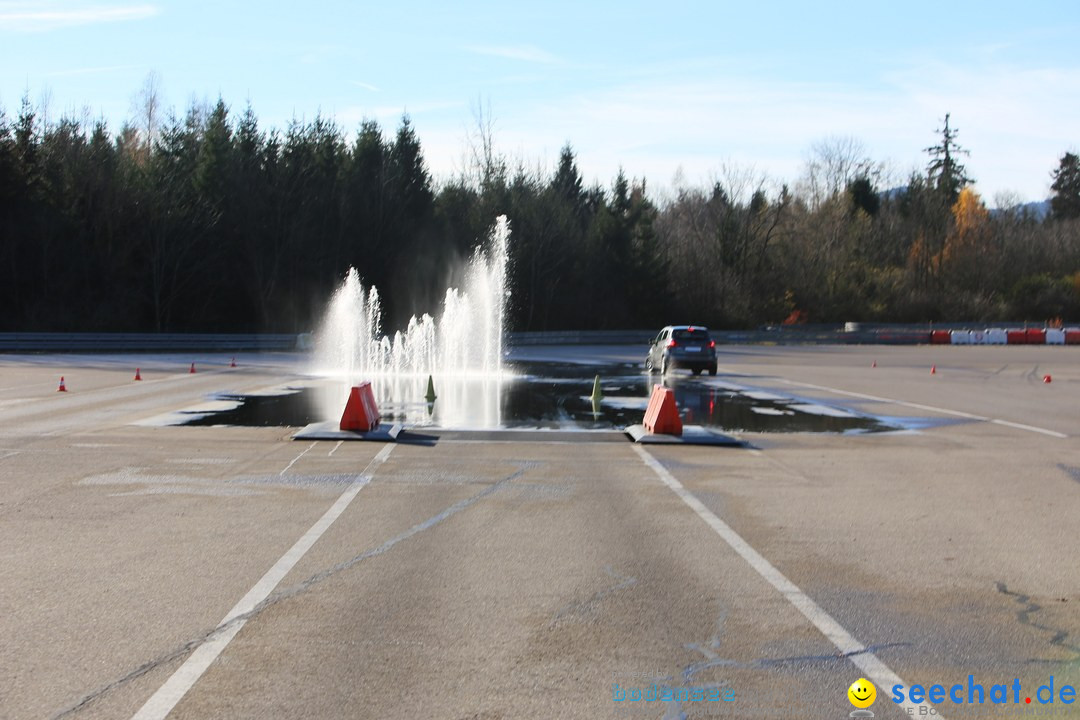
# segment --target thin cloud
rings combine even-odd
[[[573,142],[583,174],[606,184],[622,166],[629,175],[647,175],[651,182],[663,182],[680,166],[689,178],[705,178],[726,160],[754,165],[776,179],[795,182],[802,172],[806,149],[816,140],[840,133],[861,139],[871,156],[885,162],[905,179],[908,170],[926,166],[925,147],[935,142],[935,130],[946,112],[951,112],[962,145],[972,151],[965,163],[987,198],[1002,190],[1014,190],[1030,201],[1046,197],[1049,173],[1075,137],[1074,120],[1080,113],[1080,68],[1023,68],[983,64],[974,67],[936,63],[895,69],[870,87],[832,82],[793,82],[774,78],[708,74],[687,75],[672,83],[656,79],[549,98],[539,98],[522,106],[504,106],[499,144],[535,156],[539,151],[554,152],[567,140]],[[432,166],[440,171],[453,159],[431,155]]]
[[[140,20],[160,15],[160,10],[157,6],[145,4],[139,5],[47,5],[24,3],[0,3],[0,31],[27,32],[43,32],[68,27],[94,24]]]
[[[46,77],[67,77],[91,75],[105,74],[117,72],[123,72],[140,68],[140,66],[135,65],[116,65],[110,66],[75,68],[47,73]]]
[[[469,46],[464,49],[475,54],[519,61],[543,64],[554,64],[560,62],[560,58],[546,51],[531,45],[517,45],[513,46]]]
[[[356,87],[373,92],[381,92],[380,88],[376,87],[376,86],[369,83],[358,81],[350,81],[350,84]]]

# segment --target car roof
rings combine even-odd
[[[667,329],[676,330],[687,330],[691,328],[697,330],[702,330],[706,331],[708,330],[707,326],[694,324],[692,325],[675,325],[667,326],[666,330]]]

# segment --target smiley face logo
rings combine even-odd
[[[873,704],[876,698],[876,689],[874,685],[864,678],[860,678],[851,685],[848,689],[848,696],[849,700],[854,707],[862,709],[867,708]]]

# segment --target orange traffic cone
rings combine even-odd
[[[58,388],[57,392],[65,392],[67,391],[64,378],[63,375],[60,379]]]
[[[140,381],[142,380],[140,370],[137,366],[136,371],[134,378],[134,381]]]
[[[194,374],[196,373],[195,364],[196,363],[192,362],[190,367],[189,374]]]
[[[375,429],[380,421],[380,415],[373,394],[372,387],[368,380],[352,387],[338,428],[345,431],[364,432],[369,432]]]
[[[932,365],[930,372],[931,376],[932,375],[936,374],[936,365]]]
[[[653,389],[642,425],[649,434],[665,434],[681,436],[683,429],[681,420],[679,416],[674,393],[672,389],[656,384]]]
[[[1043,378],[1043,382],[1047,384],[1051,383],[1052,382],[1052,378],[1050,374],[1046,374]]]

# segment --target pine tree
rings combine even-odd
[[[1051,188],[1054,192],[1051,202],[1051,215],[1056,220],[1071,219],[1080,217],[1080,157],[1072,153],[1066,153],[1061,159],[1059,168],[1052,172],[1053,181]]]
[[[938,131],[941,135],[941,143],[924,149],[932,158],[928,166],[928,176],[931,182],[943,196],[947,206],[951,207],[957,201],[960,191],[975,180],[966,175],[966,168],[957,160],[958,156],[971,154],[956,143],[958,130],[949,126],[950,114],[946,113],[943,128]]]

